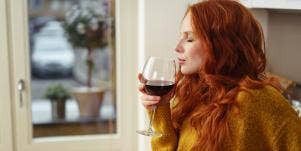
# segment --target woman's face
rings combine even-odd
[[[176,51],[182,74],[187,75],[197,73],[199,70],[204,61],[204,59],[205,53],[201,43],[200,39],[196,37],[192,30],[191,14],[189,12],[184,19],[182,23],[181,29],[180,31],[181,37],[176,47]]]

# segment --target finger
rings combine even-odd
[[[144,90],[145,86],[144,84],[139,84],[138,90],[143,93],[145,93],[145,88]]]
[[[143,96],[142,94],[141,98],[140,96],[141,100],[146,101],[159,101],[161,99],[160,96],[153,96],[144,94]]]
[[[146,80],[140,72],[138,75],[139,82],[140,81],[142,83],[146,83]]]
[[[142,78],[142,74],[140,73],[138,73],[138,79],[140,82]]]
[[[148,108],[155,105],[159,103],[159,101],[143,101],[142,104],[144,107]]]

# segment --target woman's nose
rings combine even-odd
[[[183,52],[183,48],[180,40],[176,46],[175,51],[175,52],[179,53]]]

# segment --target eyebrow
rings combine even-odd
[[[180,32],[180,34],[195,34],[191,31],[183,31],[185,32]]]
[[[183,31],[185,32],[180,32],[180,34],[188,37],[194,37],[194,32],[190,31]]]

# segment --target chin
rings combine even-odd
[[[194,71],[184,68],[186,67],[181,67],[181,70],[180,70],[183,75],[190,75],[196,73]]]

